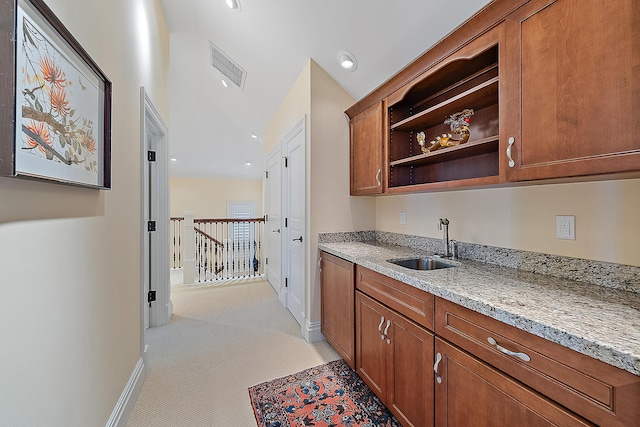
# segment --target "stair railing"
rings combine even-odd
[[[219,219],[193,219],[193,233],[172,234],[172,240],[177,237],[177,242],[184,241],[184,245],[191,244],[185,241],[187,234],[193,234],[193,244],[195,248],[194,261],[195,259],[194,282],[198,283],[222,280],[262,276],[264,272],[262,253],[262,242],[264,218],[221,218]],[[172,244],[173,252],[173,258],[180,260],[185,258],[180,253],[180,244]],[[172,218],[172,228],[179,227],[178,222],[183,218]],[[187,221],[185,228],[189,226]]]

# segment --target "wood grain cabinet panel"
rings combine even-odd
[[[515,139],[511,152],[515,164],[507,169],[508,179],[514,181],[579,176],[640,170],[640,120],[635,119],[640,111],[640,3],[635,0],[613,0],[605,2],[594,0],[538,0],[530,2],[507,17],[507,67],[505,75],[509,109],[504,123],[509,127],[507,134]]]
[[[640,426],[640,377],[491,318],[440,298],[436,298],[436,334],[542,394],[598,425],[615,426]],[[506,354],[497,347],[516,353],[516,355]]]
[[[514,426],[539,427],[556,426],[560,427],[583,426],[594,426],[588,422],[526,387],[495,369],[437,337],[435,343],[438,365],[436,386],[436,426],[441,427],[465,427],[472,426],[495,427]]]
[[[434,335],[430,332],[357,290],[356,295],[356,312],[357,372],[401,423],[406,427],[426,427],[433,426],[434,420],[433,357]]]
[[[434,295],[376,272],[358,265],[356,267],[356,288],[376,299],[382,302],[392,309],[423,326],[428,329],[433,330],[434,326]]]
[[[321,251],[321,272],[320,276],[321,290],[321,333],[352,369],[355,369],[355,305],[354,264],[345,260]]]
[[[362,195],[381,194],[384,190],[384,179],[385,175],[383,163],[383,115],[382,100],[350,120],[350,187],[351,195]]]

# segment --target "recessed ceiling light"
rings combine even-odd
[[[251,136],[251,138],[256,139],[258,139],[258,136],[257,135],[252,133]]]
[[[252,164],[252,163],[248,161],[246,162],[245,163],[246,166],[251,166]]]
[[[229,8],[235,10],[239,10],[240,8],[240,4],[239,0],[226,0],[226,3]]]
[[[342,68],[348,71],[355,71],[357,68],[357,61],[354,55],[347,51],[338,51],[337,58],[338,62]]]
[[[227,84],[226,80],[222,79],[221,80],[222,85],[226,88],[228,88],[228,82]]]
[[[176,158],[172,158],[170,159],[172,162],[176,162],[178,160]]]

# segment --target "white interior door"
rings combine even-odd
[[[282,242],[281,244],[282,235],[282,154],[279,146],[271,152],[267,159],[267,176],[265,179],[265,205],[264,209],[267,219],[265,226],[266,241],[267,247],[266,257],[268,261],[265,266],[266,276],[267,279],[279,296],[283,295],[282,288]]]
[[[284,193],[286,200],[286,223],[285,244],[287,272],[287,291],[286,306],[301,326],[305,324],[306,255],[306,248],[308,244],[306,232],[306,135],[304,118],[284,139],[283,149],[285,153],[286,186],[288,190]]]

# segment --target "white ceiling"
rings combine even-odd
[[[263,169],[263,140],[264,130],[295,80],[310,58],[316,62],[356,100],[366,95],[397,72],[485,5],[489,0],[240,0],[241,11],[228,9],[224,0],[161,0],[171,35],[170,70],[170,153],[177,161],[171,163],[171,175],[182,176],[241,179],[261,179]],[[213,42],[248,73],[243,90],[231,85],[227,89],[221,85],[221,74],[209,64],[209,42]],[[339,50],[347,50],[356,55],[358,65],[355,72],[341,70],[336,57]],[[251,133],[258,135],[259,140],[251,139]],[[244,166],[248,160],[253,166]]]

